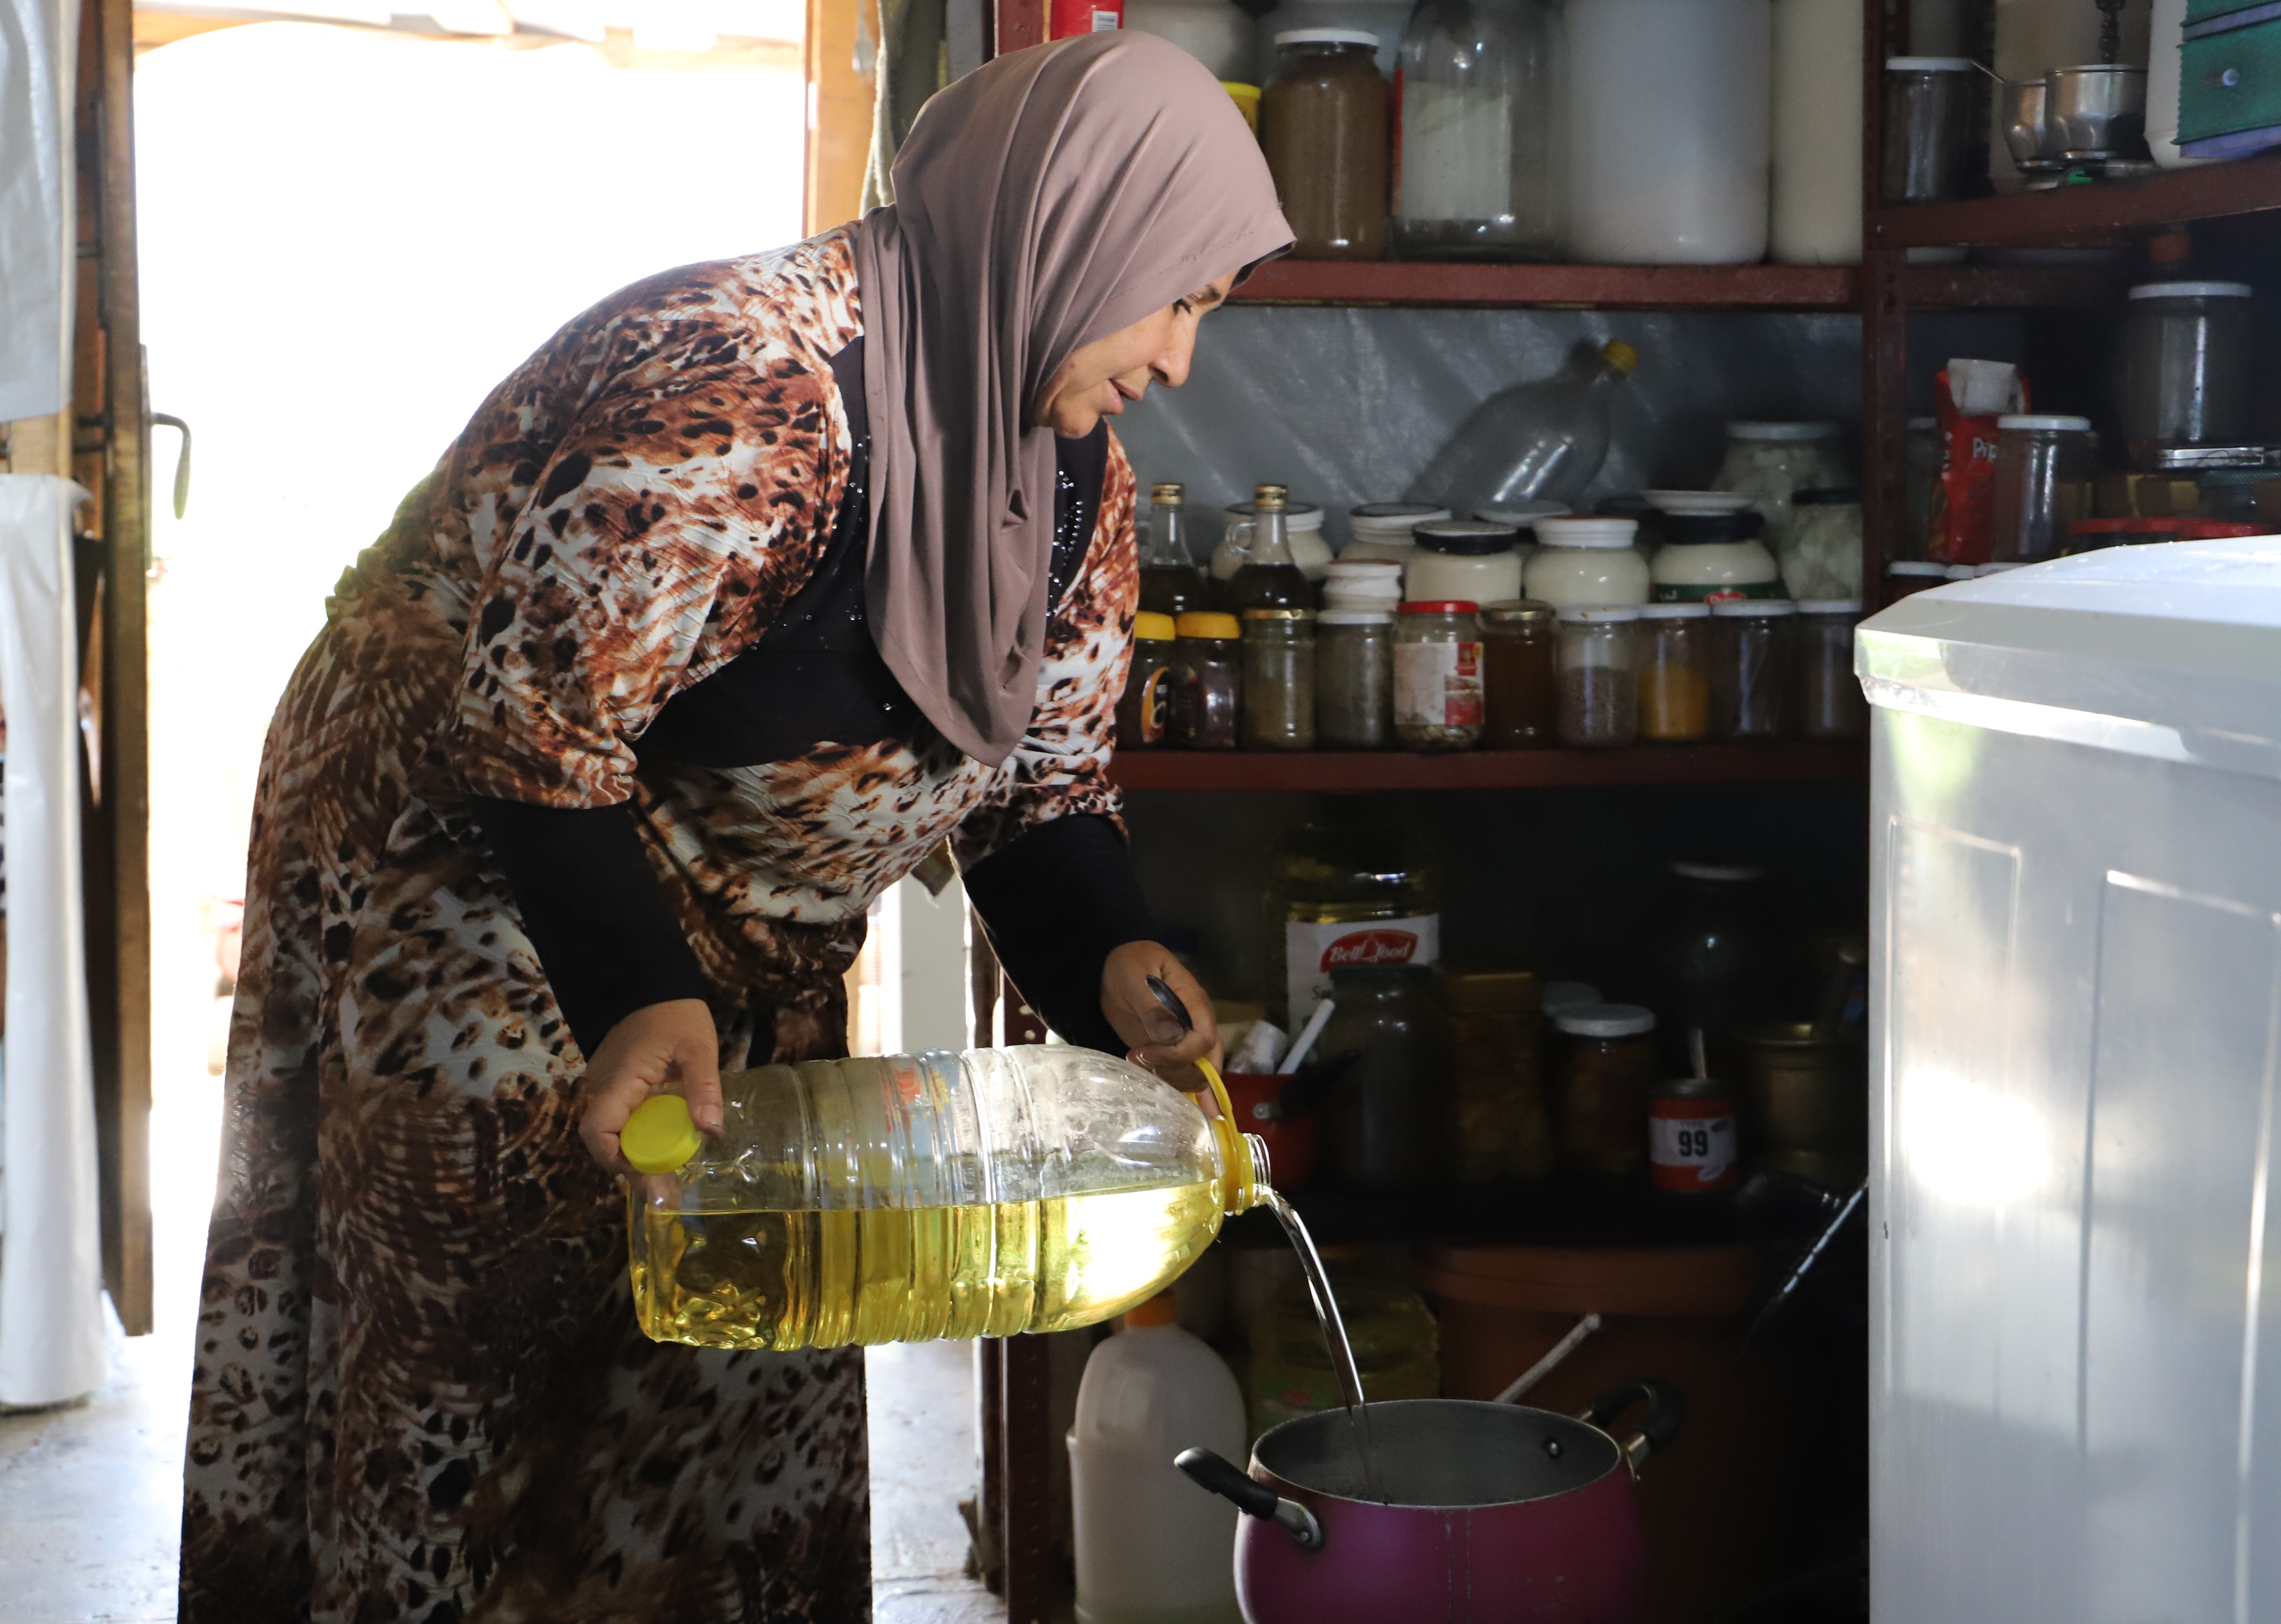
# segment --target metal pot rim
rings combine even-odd
[[[1373,1418],[1423,1408],[1475,1412],[1483,1428],[1510,1426],[1504,1417],[1531,1417],[1551,1428],[1563,1441],[1604,1451],[1604,1468],[1586,1480],[1539,1494],[1512,1499],[1449,1504],[1414,1504],[1403,1501],[1378,1502],[1319,1487],[1287,1475],[1266,1458],[1275,1439],[1295,1430],[1345,1425],[1344,1410],[1326,1411],[1280,1423],[1256,1441],[1250,1457],[1251,1466],[1280,1488],[1318,1500],[1375,1509],[1443,1512],[1458,1510],[1474,1512],[1535,1504],[1564,1497],[1594,1488],[1617,1471],[1629,1472],[1622,1446],[1605,1430],[1570,1416],[1523,1405],[1475,1400],[1416,1399],[1376,1402],[1364,1406]]]

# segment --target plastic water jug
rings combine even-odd
[[[1258,1204],[1269,1177],[1264,1144],[1239,1132],[1218,1077],[1205,1070],[1219,1102],[1217,1117],[1140,1066],[1074,1046],[1032,1047],[822,1061],[763,1067],[723,1077],[723,1132],[709,1140],[697,1133],[680,1095],[656,1094],[632,1113],[621,1148],[640,1176],[630,1182],[630,1264],[638,1322],[651,1338],[716,1348],[785,1349],[1068,1330],[1112,1318],[1158,1293],[1212,1241],[1225,1216]]]

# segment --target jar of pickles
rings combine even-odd
[[[1563,608],[1558,613],[1558,735],[1561,745],[1575,747],[1606,747],[1630,745],[1636,737],[1639,719],[1635,633],[1642,612],[1636,607]]]
[[[1335,750],[1386,749],[1393,741],[1393,614],[1383,610],[1326,609],[1318,616],[1315,651],[1316,742],[1318,747]]]
[[[1117,708],[1117,748],[1123,750],[1159,747],[1165,742],[1174,661],[1176,623],[1172,615],[1142,611],[1134,615],[1133,653],[1125,687]]]
[[[1557,611],[1550,605],[1527,599],[1484,605],[1480,612],[1482,647],[1484,710],[1481,746],[1489,749],[1549,748],[1558,741],[1558,684],[1556,660],[1558,636]]]
[[[1656,1024],[1652,1011],[1635,1005],[1600,1003],[1571,1008],[1556,1017],[1553,1025],[1566,1040],[1559,1096],[1559,1149],[1563,1167],[1577,1172],[1625,1174],[1639,1172],[1646,1163],[1649,1094],[1655,1071],[1651,1036]]]
[[[1854,631],[1862,613],[1858,599],[1799,601],[1796,621],[1796,685],[1802,736],[1817,739],[1844,739],[1863,737],[1868,730],[1869,711],[1853,666]]]
[[[1171,701],[1166,742],[1176,747],[1200,749],[1233,749],[1237,746],[1241,687],[1241,623],[1230,614],[1191,611],[1177,617]]]
[[[1711,708],[1711,607],[1701,602],[1666,602],[1643,607],[1638,634],[1639,737],[1655,743],[1699,742],[1709,736]]]
[[[1427,600],[1402,603],[1396,620],[1394,651],[1394,717],[1396,734],[1404,746],[1419,751],[1468,749],[1479,744],[1484,718],[1481,657],[1477,604],[1465,600]]]
[[[1791,730],[1792,625],[1797,605],[1786,599],[1766,599],[1713,605],[1712,736],[1723,740],[1752,741],[1782,738]]]
[[[1311,609],[1256,608],[1245,611],[1243,617],[1241,746],[1249,750],[1307,750],[1314,747],[1316,735],[1315,695],[1316,667],[1315,615]]]

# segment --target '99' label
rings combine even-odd
[[[1736,1181],[1736,1123],[1730,1108],[1722,1102],[1658,1101],[1650,1121],[1650,1156],[1653,1183],[1660,1188],[1695,1193],[1730,1188]]]

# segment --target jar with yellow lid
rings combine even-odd
[[[1120,750],[1155,748],[1165,744],[1177,631],[1173,615],[1141,611],[1134,616],[1133,652],[1125,683],[1116,711],[1116,746]]]
[[[1241,624],[1234,615],[1224,613],[1194,611],[1179,615],[1171,677],[1171,709],[1166,742],[1176,747],[1197,749],[1233,749],[1237,747],[1241,684]]]

